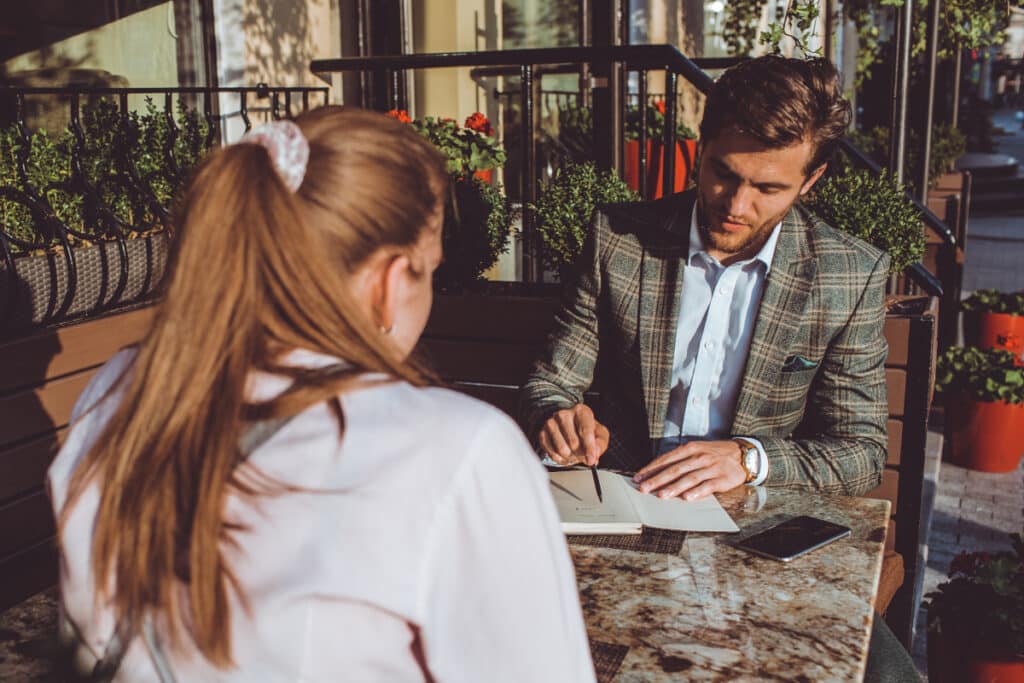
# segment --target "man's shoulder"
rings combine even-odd
[[[809,211],[801,207],[800,214],[807,224],[806,233],[809,245],[818,263],[819,269],[829,272],[862,272],[869,274],[877,269],[880,261],[886,258],[885,252],[877,247],[847,232],[833,227]]]

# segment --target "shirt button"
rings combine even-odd
[[[711,350],[714,346],[712,342],[705,342],[704,347],[707,350]]]

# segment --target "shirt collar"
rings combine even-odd
[[[770,272],[775,253],[777,243],[780,235],[782,222],[780,221],[774,228],[758,253],[752,258],[739,263],[747,264],[757,260],[765,264],[765,273]],[[689,257],[699,254],[704,254],[708,259],[712,259],[705,249],[699,233],[697,219],[697,206],[695,201],[691,216],[691,223],[689,235]]]

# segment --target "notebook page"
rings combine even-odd
[[[737,532],[740,530],[713,495],[696,501],[685,501],[679,498],[661,499],[654,495],[641,492],[631,478],[615,475],[621,480],[620,489],[624,490],[637,515],[645,526],[664,529],[687,531],[718,532]]]
[[[549,472],[550,487],[565,533],[640,533],[641,524],[629,499],[628,487],[623,486],[618,475],[603,471],[598,472],[602,487],[603,502],[599,502],[590,471],[586,469]]]

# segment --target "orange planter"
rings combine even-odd
[[[967,667],[968,671],[966,680],[970,683],[1024,683],[1024,660],[1001,661],[995,660],[970,660]]]
[[[646,144],[647,156],[646,181],[647,199],[654,199],[662,197],[664,193],[664,145],[649,139]],[[686,139],[676,143],[675,178],[673,193],[684,191],[693,172],[696,153],[696,140]],[[627,185],[636,192],[640,190],[639,140],[626,140],[624,148],[624,174]]]
[[[949,427],[951,457],[954,464],[971,469],[986,472],[1009,472],[1017,469],[1024,451],[1024,404],[1011,404],[1000,401],[988,402],[976,401],[962,394],[950,396],[946,403],[946,410]]]
[[[928,678],[931,683],[1024,683],[1024,660],[1020,659],[1005,660],[995,659],[988,659],[948,637],[938,637],[935,633],[929,632],[927,640]]]
[[[1019,359],[1024,358],[1024,316],[1020,316],[1001,313],[985,313],[980,316],[978,336],[978,346],[982,348],[1001,348],[1011,351]]]

